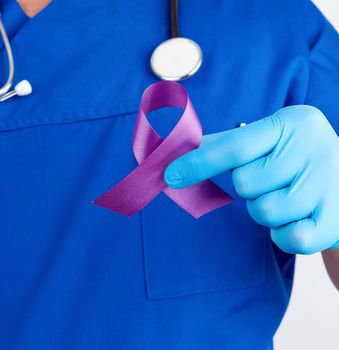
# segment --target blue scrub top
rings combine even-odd
[[[149,59],[153,49],[168,36],[168,1],[149,0],[145,1],[79,0],[54,2],[33,19],[26,19],[15,0],[2,1],[4,20],[9,32],[16,62],[16,78],[31,80],[34,93],[28,97],[12,99],[0,105],[0,350],[113,350],[226,350],[271,350],[273,336],[283,316],[289,299],[295,258],[282,252],[270,242],[268,230],[256,224],[247,214],[245,201],[237,197],[235,202],[195,220],[162,193],[140,213],[129,219],[89,203],[137,166],[130,144],[142,91],[156,79],[150,70]],[[271,114],[281,107],[293,104],[313,104],[324,112],[335,128],[339,128],[339,41],[336,32],[308,0],[254,0],[220,1],[185,0],[180,2],[181,35],[197,40],[205,54],[200,72],[183,83],[188,90],[206,134],[235,128],[239,122],[250,122]],[[152,117],[152,124],[165,135],[178,119],[177,114],[158,110]],[[229,173],[213,179],[221,187],[234,194]],[[0,52],[0,68],[5,66],[6,56],[3,47]],[[3,67],[1,76],[4,81],[6,73]]]

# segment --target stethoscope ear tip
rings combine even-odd
[[[16,85],[14,89],[16,92],[18,96],[25,96],[31,94],[32,90],[32,87],[29,81],[26,80],[22,80]]]

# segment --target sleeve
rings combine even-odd
[[[306,38],[306,43],[308,47],[309,77],[308,89],[305,103],[319,108],[327,117],[337,132],[339,131],[339,35],[323,15],[310,0],[302,0],[301,19]]]

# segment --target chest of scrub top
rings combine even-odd
[[[136,286],[127,278],[139,270],[141,276],[145,275],[146,291],[149,298],[162,298],[251,286],[264,282],[265,255],[268,239],[267,231],[254,223],[246,212],[246,203],[238,198],[234,203],[195,220],[164,195],[160,195],[138,215],[129,219],[94,206],[89,202],[127,174],[137,165],[130,145],[141,94],[145,87],[156,80],[149,67],[149,58],[155,46],[168,37],[168,18],[165,3],[156,1],[140,2],[115,2],[100,0],[101,4],[79,1],[54,3],[36,17],[25,24],[12,40],[13,50],[16,56],[17,74],[30,80],[35,90],[30,97],[0,105],[0,147],[5,167],[2,177],[0,192],[11,198],[13,192],[19,196],[15,203],[7,200],[1,209],[7,234],[30,232],[39,246],[33,251],[37,260],[49,250],[51,240],[66,237],[74,245],[78,244],[81,231],[81,245],[84,249],[92,244],[100,251],[106,244],[110,246],[110,258],[124,274],[121,278],[128,285]],[[249,20],[249,28],[228,26],[227,16],[246,16],[235,3],[222,2],[211,8],[207,2],[199,1],[199,6],[193,6],[193,0],[183,6],[181,16],[185,19],[181,26],[181,34],[197,41],[202,47],[204,58],[200,71],[192,78],[183,82],[189,93],[202,124],[204,133],[216,132],[236,127],[239,122],[249,122],[269,114],[286,104],[302,102],[305,91],[304,84],[291,73],[290,66],[295,65],[302,69],[304,62],[291,46],[287,51],[283,42],[281,52],[271,50],[271,43],[280,32],[264,31]],[[152,119],[153,126],[161,133],[167,134],[178,118],[178,114],[157,112]],[[214,180],[223,188],[230,192],[232,186],[228,173]],[[265,26],[265,19],[258,7],[250,10]],[[10,219],[13,212],[17,212],[28,220],[14,221]],[[92,258],[83,252],[86,258],[89,264]]]

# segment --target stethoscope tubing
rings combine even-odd
[[[17,96],[24,96],[29,95],[32,91],[32,87],[28,80],[22,80],[16,84],[16,85],[11,91],[11,88],[13,85],[15,68],[13,55],[11,47],[5,26],[2,19],[2,14],[0,10],[0,32],[4,46],[6,51],[8,63],[8,76],[7,81],[0,89],[0,103],[12,97]]]
[[[178,0],[170,0],[170,32],[171,38],[175,38],[180,36],[179,30],[178,11]]]
[[[0,88],[0,100],[1,102],[1,97],[7,93],[13,84],[14,74],[14,61],[10,43],[3,23],[1,13],[0,14],[0,31],[1,35],[7,55],[8,63],[8,71],[9,69],[7,82]]]

